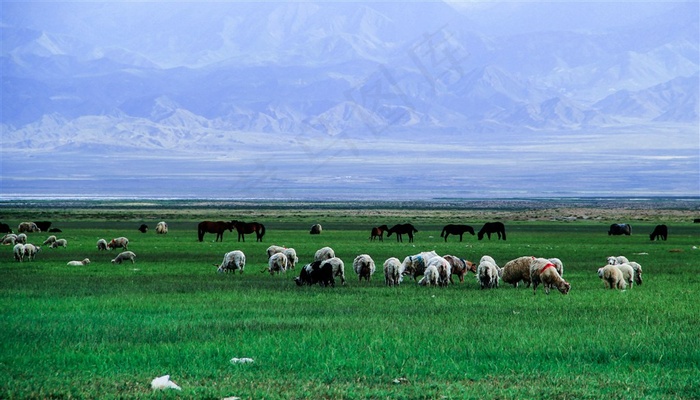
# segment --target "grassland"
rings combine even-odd
[[[79,398],[189,398],[218,399],[234,396],[253,399],[326,398],[341,399],[388,398],[415,399],[458,398],[604,398],[700,399],[700,307],[697,301],[700,227],[690,222],[697,208],[632,207],[597,210],[596,205],[564,207],[425,207],[402,204],[378,206],[279,204],[266,207],[221,204],[81,203],[73,205],[43,203],[0,205],[0,221],[15,224],[23,220],[52,220],[69,242],[68,249],[43,249],[34,262],[14,263],[9,246],[0,247],[0,399]],[[445,288],[420,288],[408,280],[396,288],[384,287],[381,266],[370,283],[359,283],[350,265],[356,254],[369,253],[380,266],[391,255],[399,258],[431,249],[475,260],[488,253],[500,264],[523,254],[562,258],[566,279],[573,285],[569,295],[502,286],[496,290],[479,290],[471,274],[466,282]],[[316,249],[329,244],[346,263],[347,286],[298,288],[292,280],[298,270],[274,277],[262,272],[266,265],[265,249],[273,243],[296,248],[302,263],[309,261]],[[235,241],[235,233],[226,232],[222,244],[208,234],[203,243],[196,240],[196,221],[206,218],[259,220],[269,228],[263,243]],[[595,272],[608,255],[625,255],[643,264],[645,284],[626,291],[605,291]],[[506,222],[508,241],[478,241],[472,236],[445,242],[439,237],[441,225],[457,220],[476,226],[492,218]],[[370,226],[411,221],[419,228],[415,243],[368,242]],[[97,252],[96,239],[126,235],[137,258],[135,264],[111,265],[115,253]],[[243,249],[248,259],[244,274],[216,274],[214,266],[227,250]],[[607,226],[621,215],[634,225],[632,237],[607,237]],[[169,374],[184,390],[155,392],[148,387],[153,377]],[[153,228],[161,218],[169,222],[168,235],[140,234],[136,229],[143,221]],[[649,242],[648,233],[660,221],[670,225],[668,242]],[[89,257],[93,262],[85,267],[66,267],[66,261]],[[317,221],[325,227],[321,236],[308,235],[308,227]],[[252,357],[255,363],[235,365],[228,361],[234,357]],[[47,234],[30,234],[32,243],[41,243]]]

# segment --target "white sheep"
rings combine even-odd
[[[287,256],[283,253],[277,253],[272,255],[268,261],[268,271],[272,276],[276,273],[285,272],[288,268],[288,261]]]
[[[629,260],[624,256],[609,256],[607,259],[608,264],[611,265],[629,263]]]
[[[57,240],[53,242],[50,246],[50,248],[55,248],[62,247],[66,248],[67,246],[67,240],[65,239],[57,239]]]
[[[13,250],[14,257],[16,261],[22,262],[24,258],[25,252],[25,245],[20,243],[18,243],[14,245]]]
[[[324,247],[318,250],[317,250],[314,256],[314,261],[321,261],[329,259],[335,257],[335,253],[333,249],[329,247]]]
[[[399,259],[395,257],[390,257],[384,262],[383,266],[385,278],[385,285],[390,286],[398,285],[401,283],[402,279],[401,263]]]
[[[24,250],[25,258],[26,258],[30,261],[34,260],[37,253],[40,252],[41,248],[30,243],[25,245]]]
[[[631,261],[628,263],[634,270],[634,280],[636,285],[641,285],[643,281],[642,276],[642,268],[640,264],[636,262]]]
[[[631,289],[634,283],[635,274],[634,270],[632,266],[626,263],[622,264],[618,264],[612,265],[619,269],[622,273],[623,279],[626,285]]]
[[[281,246],[273,245],[272,245],[268,247],[266,251],[268,259],[274,254],[283,252],[286,248]]]
[[[27,243],[27,236],[25,233],[21,233],[16,236],[16,243],[20,243],[25,244]]]
[[[121,264],[124,260],[129,259],[131,260],[132,264],[136,261],[134,260],[136,256],[132,251],[124,251],[119,254],[114,258],[116,259],[111,260],[112,264]]]
[[[626,287],[626,283],[623,277],[622,271],[613,265],[609,264],[605,266],[598,269],[597,273],[599,278],[603,280],[607,289],[619,289],[624,290]]]
[[[526,287],[530,287],[531,283],[530,272],[530,266],[535,259],[535,257],[529,256],[523,256],[509,261],[503,266],[502,279],[503,281],[512,285],[517,288],[521,280],[524,283]]]
[[[490,288],[498,288],[499,284],[500,268],[495,264],[487,259],[482,259],[482,260],[477,268],[476,279],[479,284],[481,289]]]
[[[70,261],[66,264],[69,266],[84,266],[90,263],[90,259],[86,258],[81,261]]]
[[[298,260],[297,254],[294,248],[287,248],[282,251],[282,253],[287,257],[288,261],[288,269],[295,269],[296,264],[300,261]]]
[[[168,232],[168,226],[166,222],[162,221],[156,225],[156,233],[159,234],[167,234]]]
[[[418,285],[423,286],[437,286],[439,281],[439,273],[436,265],[432,264],[425,268],[423,273],[423,277],[419,282],[418,280]]]
[[[118,248],[123,248],[124,250],[128,250],[128,246],[129,240],[125,237],[120,237],[116,238],[113,238],[107,245],[107,249],[110,250]]]
[[[555,265],[555,267],[560,276],[563,277],[563,265],[562,261],[558,258],[549,258],[548,260]]]
[[[533,294],[536,294],[537,286],[541,283],[543,284],[545,292],[548,295],[552,287],[556,287],[562,294],[568,294],[571,285],[563,279],[557,270],[557,266],[548,259],[540,258],[536,258],[532,263],[530,267],[531,277],[531,281],[533,288]]]
[[[452,273],[451,268],[451,264],[444,258],[440,256],[435,256],[429,260],[428,265],[426,268],[434,265],[438,272],[438,286],[446,286],[449,284]]]
[[[2,244],[5,245],[9,245],[13,246],[16,244],[17,236],[18,235],[14,234],[10,233],[11,234],[6,234],[2,239]]]
[[[105,239],[99,239],[96,244],[97,248],[98,251],[103,250],[108,250],[108,245]]]
[[[50,235],[43,243],[43,245],[50,245],[56,241],[57,239],[58,238],[54,235]]]
[[[237,250],[225,253],[222,263],[219,265],[214,264],[218,267],[217,272],[221,273],[224,272],[239,270],[241,274],[243,273],[246,261],[245,255],[241,250]]]
[[[326,260],[321,263],[321,267],[326,264],[330,264],[332,268],[333,277],[339,276],[341,280],[341,285],[345,285],[346,280],[344,270],[344,262],[340,258],[336,257],[331,258]]]
[[[437,256],[437,254],[434,250],[429,252],[422,252],[418,254],[406,257],[402,264],[403,275],[411,275],[414,280],[419,276],[424,274],[425,269],[432,258]]]
[[[498,267],[498,265],[494,259],[490,256],[489,255],[486,255],[482,256],[479,262],[479,264],[480,264],[485,261],[489,262]]]
[[[375,272],[376,268],[375,264],[372,258],[367,254],[361,254],[356,257],[353,262],[353,268],[358,276],[360,281],[364,278],[365,280],[370,281],[371,277]]]

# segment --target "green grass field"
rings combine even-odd
[[[0,248],[0,399],[88,398],[188,398],[219,399],[235,396],[245,399],[331,398],[336,399],[396,398],[407,399],[561,398],[678,399],[700,398],[700,306],[698,302],[700,247],[699,227],[688,222],[672,224],[668,242],[649,242],[648,234],[657,221],[636,221],[632,237],[608,237],[608,220],[566,222],[506,221],[508,241],[451,238],[446,244],[439,236],[441,227],[450,221],[439,215],[402,213],[419,228],[415,243],[369,242],[370,221],[387,220],[380,211],[355,216],[347,211],[324,211],[312,217],[294,208],[248,215],[244,219],[257,219],[269,228],[262,244],[248,234],[246,243],[236,243],[236,233],[226,232],[223,243],[214,243],[210,234],[201,243],[196,240],[196,216],[186,211],[152,210],[135,215],[117,208],[99,217],[80,208],[43,215],[62,228],[69,247],[56,249],[43,248],[34,262],[14,262],[10,245]],[[381,265],[391,255],[400,258],[426,250],[457,255],[475,261],[487,253],[501,265],[517,256],[530,255],[561,258],[572,289],[568,296],[503,285],[497,290],[480,290],[471,273],[465,282],[444,288],[419,287],[409,279],[397,288],[385,287]],[[348,285],[333,288],[297,287],[293,281],[300,268],[275,277],[262,272],[266,267],[266,249],[271,243],[295,248],[303,266],[319,247],[331,246],[345,262]],[[626,291],[606,290],[595,273],[609,255],[624,255],[644,266],[644,284]],[[95,242],[123,235],[130,239],[129,249],[137,253],[136,264],[111,265],[115,252],[97,252]],[[221,262],[224,253],[238,248],[248,256],[244,274],[217,274],[215,264]],[[351,265],[355,255],[369,253],[379,268],[370,283],[359,283]],[[143,220],[153,228],[163,215],[171,227],[168,235],[140,234],[136,229]],[[149,381],[168,373],[183,391],[152,391]],[[320,237],[307,234],[311,220],[325,226]],[[3,214],[3,222],[26,219],[21,210]],[[67,267],[66,262],[87,257],[93,262],[85,267]],[[254,364],[231,364],[232,357],[251,357]],[[30,234],[30,242],[41,244],[48,234]],[[478,228],[482,221],[465,221]]]

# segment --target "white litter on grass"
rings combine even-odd
[[[395,384],[409,383],[408,379],[402,377],[400,378],[394,379],[392,382]]]
[[[170,375],[163,375],[165,376],[158,377],[152,380],[151,385],[152,389],[156,390],[167,389],[171,389],[182,390],[174,381],[170,381]]]
[[[647,255],[650,253],[645,252],[642,252],[638,253],[633,253],[636,255]]]
[[[232,396],[233,397],[228,397],[221,399],[224,400],[238,400],[242,399],[240,397]]]
[[[239,364],[252,363],[255,361],[251,358],[238,358],[234,357],[229,361],[233,364]]]

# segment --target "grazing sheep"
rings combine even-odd
[[[297,254],[294,248],[286,248],[282,253],[287,257],[288,261],[288,269],[295,269],[296,264],[300,261],[298,260]]]
[[[286,248],[281,246],[273,245],[272,245],[268,247],[266,251],[268,259],[274,254],[283,252]]]
[[[27,235],[23,233],[21,233],[16,236],[16,243],[20,243],[25,244],[27,243]]]
[[[446,255],[442,257],[449,263],[451,267],[452,274],[450,277],[450,283],[454,283],[452,275],[457,275],[461,284],[464,282],[464,277],[468,271],[476,273],[476,265],[469,261],[452,255]]]
[[[283,253],[277,253],[272,255],[268,261],[268,271],[272,276],[276,273],[285,272],[288,268],[288,261],[287,256]]]
[[[50,235],[43,243],[43,245],[50,245],[56,241],[57,239],[55,235]]]
[[[630,289],[632,288],[634,283],[635,273],[633,268],[631,265],[624,263],[626,264],[615,264],[614,267],[616,267],[622,272],[623,280],[625,281],[626,287],[627,285]]]
[[[132,264],[136,261],[134,260],[136,256],[132,251],[124,251],[117,255],[116,259],[111,260],[112,264],[121,264],[123,260],[130,259],[132,263]]]
[[[547,259],[542,258],[538,258],[531,263],[531,280],[533,288],[533,294],[536,294],[536,290],[539,283],[543,284],[545,292],[548,295],[552,287],[556,287],[562,294],[567,294],[570,290],[571,285],[562,278],[558,273],[556,265]]]
[[[414,280],[419,276],[424,274],[425,269],[431,258],[438,256],[434,250],[429,252],[422,252],[418,254],[406,257],[402,264],[403,275],[411,275]]]
[[[612,265],[629,263],[629,260],[624,256],[611,256],[607,258],[607,260],[608,264]]]
[[[439,281],[439,273],[438,269],[436,265],[432,264],[425,268],[423,275],[424,275],[422,279],[418,281],[418,285],[423,286],[437,286]]]
[[[99,239],[97,242],[97,249],[98,251],[103,250],[108,250],[108,244],[105,239]]]
[[[606,289],[619,289],[624,290],[626,287],[626,283],[623,277],[622,271],[618,268],[609,264],[605,266],[598,269],[597,273],[600,279],[604,281]]]
[[[246,261],[246,258],[243,252],[239,250],[234,250],[225,254],[222,263],[219,265],[214,264],[218,267],[217,272],[221,273],[231,271],[239,270],[241,274],[243,273]]]
[[[166,222],[162,221],[156,225],[156,233],[159,234],[167,234],[168,232],[168,226]]]
[[[363,278],[369,282],[376,269],[375,264],[372,258],[367,254],[361,254],[356,257],[353,262],[353,268],[356,273],[361,281]]]
[[[24,249],[24,253],[25,257],[26,258],[31,261],[34,260],[37,253],[40,252],[41,248],[30,243],[25,245]]]
[[[628,264],[634,269],[634,281],[636,285],[642,285],[642,280],[643,282],[642,275],[642,268],[640,264],[639,263],[630,261]]]
[[[451,268],[451,264],[447,260],[440,256],[436,256],[431,258],[426,268],[434,265],[438,271],[438,286],[446,286],[449,284],[452,273]]]
[[[324,247],[315,252],[314,261],[320,261],[330,259],[334,257],[335,257],[335,253],[333,249],[329,247]]]
[[[530,270],[530,266],[535,259],[535,257],[529,256],[522,256],[506,263],[503,268],[502,277],[503,281],[512,285],[517,288],[520,281],[524,281],[525,287],[530,287],[531,283]]]
[[[30,233],[35,232],[39,232],[41,231],[39,227],[33,222],[23,222],[19,224],[18,228],[18,232],[21,233],[27,232]]]
[[[319,224],[313,224],[310,230],[310,234],[313,235],[318,235],[322,233],[322,226]]]
[[[344,270],[344,262],[340,258],[336,257],[331,258],[326,260],[318,260],[322,261],[321,268],[326,264],[330,264],[332,268],[333,277],[340,276],[342,286],[345,285],[346,280]]]
[[[390,257],[384,262],[383,266],[385,278],[385,285],[390,286],[399,285],[402,280],[401,267],[401,263],[399,259],[395,257]]]
[[[487,255],[483,255],[485,256],[482,256],[479,262],[479,264],[484,263],[482,262],[487,261],[498,267],[498,265],[495,260],[491,256]]]
[[[497,265],[487,260],[483,260],[477,268],[476,279],[479,284],[481,289],[489,288],[498,288],[499,283],[500,269]]]
[[[2,244],[5,245],[9,245],[13,246],[16,244],[17,236],[18,235],[14,234],[10,233],[11,234],[6,234],[2,239]]]
[[[24,258],[25,250],[25,245],[20,243],[17,243],[13,248],[13,252],[15,260],[19,262],[22,262]]]
[[[65,239],[57,239],[57,240],[53,242],[50,246],[50,248],[55,248],[62,247],[66,248],[67,246],[67,240]]]
[[[563,277],[563,265],[562,261],[558,258],[549,258],[548,260],[555,265],[555,267],[560,276]]]
[[[123,248],[124,250],[128,250],[128,246],[129,240],[125,237],[120,237],[116,238],[113,238],[107,245],[107,249],[110,250],[118,248]]]
[[[86,265],[90,263],[90,260],[87,258],[83,259],[85,260],[79,261],[70,261],[66,264],[69,266],[82,266]]]

